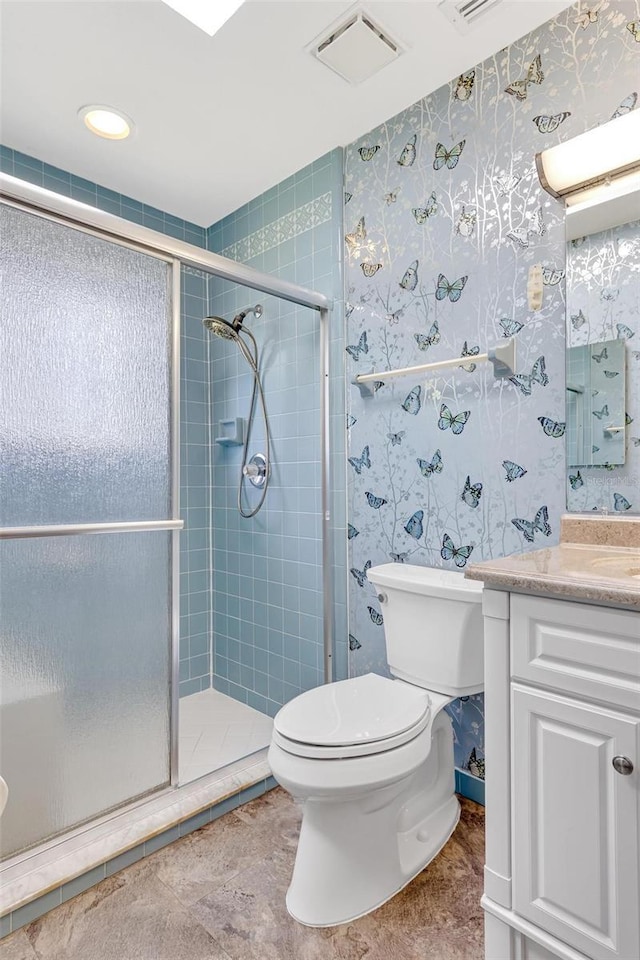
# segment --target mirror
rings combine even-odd
[[[623,340],[609,340],[569,347],[567,352],[566,413],[567,460],[569,467],[621,465],[625,462],[625,347]]]
[[[614,219],[607,207],[607,186],[602,186],[603,203],[567,207],[567,358],[566,381],[567,507],[570,512],[598,511],[615,514],[640,513],[640,191],[628,196],[622,210],[618,205]]]

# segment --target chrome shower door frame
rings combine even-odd
[[[334,632],[330,465],[331,449],[330,422],[330,325],[332,301],[324,295],[270,275],[234,261],[6,174],[0,174],[0,202],[157,257],[172,264],[172,309],[170,419],[171,495],[171,518],[166,521],[153,521],[130,524],[83,524],[41,527],[0,528],[0,539],[69,534],[95,534],[130,530],[165,529],[171,531],[171,572],[170,783],[175,788],[178,784],[179,719],[180,531],[184,525],[180,517],[180,400],[181,266],[189,266],[217,277],[318,311],[320,322],[320,424],[321,458],[323,627],[323,683],[333,682]]]

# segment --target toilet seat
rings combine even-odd
[[[428,691],[400,681],[388,679],[375,674],[367,675],[316,688],[297,697],[281,709],[274,720],[273,741],[282,749],[297,756],[321,759],[333,759],[366,756],[391,750],[414,739],[427,725],[431,717],[431,700]]]

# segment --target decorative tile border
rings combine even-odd
[[[269,250],[331,219],[332,213],[332,196],[330,191],[301,206],[223,249],[220,255],[239,261],[244,262]]]

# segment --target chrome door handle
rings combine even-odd
[[[634,767],[633,763],[629,758],[622,756],[617,756],[612,759],[612,764],[616,772],[624,776],[628,776],[632,774]]]

